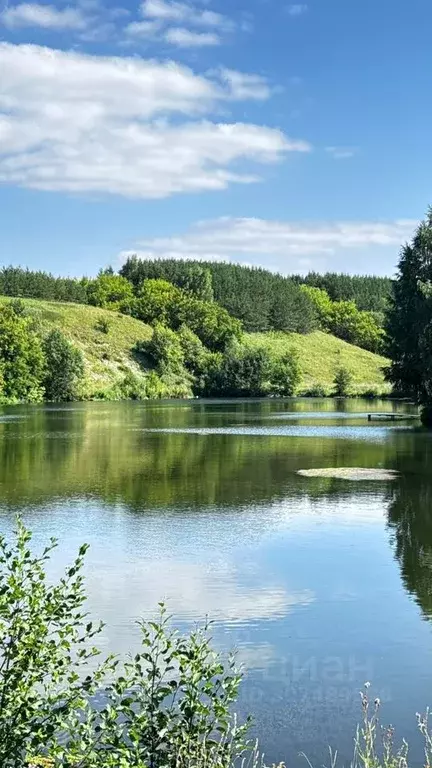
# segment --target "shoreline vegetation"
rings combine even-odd
[[[0,272],[0,403],[44,402],[213,397],[338,397],[357,396],[374,398],[391,395],[391,387],[385,380],[384,370],[389,362],[383,355],[382,313],[359,309],[353,300],[331,299],[316,275],[309,278],[320,286],[228,264],[214,273],[208,266],[190,262],[178,264],[129,260],[119,275],[108,269],[94,279],[72,280],[10,267]],[[359,279],[363,294],[369,282],[376,289],[375,278],[348,278],[348,287]],[[384,300],[380,295],[368,300],[380,308]],[[378,288],[388,293],[388,281],[377,281]],[[367,304],[367,298],[359,291],[359,301]],[[255,299],[259,288],[262,300]]]
[[[251,719],[240,722],[234,712],[242,677],[233,655],[226,657],[213,648],[208,625],[183,635],[173,628],[164,604],[159,604],[159,617],[153,621],[140,621],[141,649],[124,660],[112,655],[103,660],[96,643],[103,626],[91,621],[86,611],[86,594],[82,571],[87,550],[86,544],[80,547],[77,557],[57,583],[49,583],[47,577],[48,563],[58,543],[52,538],[40,555],[34,553],[31,542],[32,535],[18,518],[13,540],[0,537],[0,657],[2,672],[0,679],[0,762],[3,768],[190,768],[232,768],[236,765],[264,768],[264,756],[260,754],[259,745],[250,738]],[[395,749],[393,729],[380,727],[380,699],[371,700],[368,681],[361,693],[362,718],[354,734],[351,768],[407,768],[409,762],[408,745],[405,741]],[[432,765],[432,738],[427,713],[417,716],[418,729],[423,740],[425,765]],[[331,768],[338,766],[337,752],[330,751]]]

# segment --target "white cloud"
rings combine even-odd
[[[233,98],[237,100],[245,100],[249,99],[264,100],[268,98],[271,94],[271,90],[267,81],[264,77],[253,74],[247,74],[225,68],[220,69],[220,76],[222,80],[229,85]]]
[[[213,32],[197,32],[189,30],[186,28],[177,27],[175,28],[169,28],[164,35],[164,39],[168,42],[179,47],[205,47],[219,45],[221,41],[219,36]]]
[[[149,239],[139,243],[139,254],[148,258],[184,258],[234,261],[254,263],[254,257],[258,257],[258,264],[268,263],[268,258],[273,258],[279,270],[286,273],[313,267],[312,257],[328,257],[349,250],[392,246],[396,248],[411,235],[416,222],[409,220],[399,220],[388,222],[297,223],[250,218],[231,218],[227,217],[198,223],[183,235]]]
[[[288,14],[292,16],[297,17],[304,14],[308,11],[308,7],[307,4],[292,4],[287,7]]]
[[[109,192],[135,197],[164,197],[176,192],[225,189],[231,182],[250,183],[257,178],[237,162],[246,160],[266,163],[280,160],[289,151],[304,152],[310,149],[306,142],[289,140],[280,130],[246,123],[218,123],[196,118],[212,112],[217,104],[240,97],[230,83],[197,75],[190,69],[174,62],[160,62],[135,58],[99,57],[32,46],[16,46],[4,43],[0,47],[0,181],[40,189],[79,192]],[[175,124],[169,122],[170,116],[176,116]]]
[[[128,24],[125,29],[125,32],[130,35],[137,37],[152,37],[156,35],[160,30],[161,26],[159,20],[154,20],[152,21],[149,20],[145,21],[135,21]]]
[[[227,17],[213,11],[200,9],[195,5],[181,2],[161,0],[144,0],[142,4],[141,9],[143,16],[166,22],[186,22],[193,25],[221,28],[231,27],[233,25]]]
[[[204,9],[193,3],[178,2],[177,0],[143,0],[141,7],[141,15],[144,21],[134,21],[126,27],[125,32],[130,36],[150,37],[155,41],[163,41],[181,48],[192,48],[218,45],[222,42],[220,34],[232,31],[235,26],[231,20],[225,16],[208,9]],[[195,31],[198,26],[199,31]]]
[[[80,10],[75,8],[69,7],[62,9],[58,9],[52,5],[45,5],[34,3],[24,3],[6,8],[0,15],[0,23],[9,28],[28,27],[39,27],[59,30],[63,29],[80,30],[86,27],[86,19]]]

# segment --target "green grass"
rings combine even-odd
[[[378,394],[386,394],[390,392],[390,386],[385,382],[382,368],[390,362],[385,358],[354,346],[323,332],[318,331],[307,335],[280,333],[262,333],[246,334],[246,344],[251,347],[264,347],[277,356],[281,355],[291,349],[295,349],[298,353],[302,376],[299,392],[305,392],[318,384],[322,386],[327,394],[331,394],[333,387],[333,381],[337,368],[344,366],[349,370],[353,377],[352,394],[361,394],[369,391],[374,391]]]
[[[83,385],[83,395],[89,397],[99,392],[107,391],[123,378],[129,370],[140,376],[140,367],[134,358],[132,350],[136,342],[150,339],[152,332],[151,328],[137,320],[115,312],[79,304],[54,302],[23,298],[23,302],[43,331],[58,327],[83,352],[85,363],[85,377]],[[108,322],[108,334],[98,329],[98,325],[102,319]],[[10,301],[10,297],[0,297],[0,302]]]

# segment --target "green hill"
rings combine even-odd
[[[336,369],[343,366],[349,370],[353,378],[353,393],[360,394],[371,391],[381,394],[386,394],[390,392],[390,386],[385,382],[382,368],[390,362],[385,358],[345,342],[331,335],[318,331],[306,335],[270,332],[269,333],[246,334],[246,343],[251,347],[264,347],[277,356],[294,348],[298,353],[302,374],[302,380],[300,391],[306,391],[317,385],[322,386],[327,394],[331,394],[333,381]]]
[[[58,328],[81,350],[84,356],[86,373],[83,390],[86,397],[108,390],[129,371],[139,375],[141,369],[132,352],[136,342],[147,340],[151,337],[152,329],[139,321],[124,315],[86,305],[29,299],[23,299],[24,304],[43,330]],[[340,366],[348,367],[353,376],[353,389],[358,394],[371,390],[381,393],[388,392],[389,388],[384,379],[382,368],[387,363],[386,359],[344,342],[328,334],[317,331],[307,335],[278,333],[258,333],[245,335],[245,343],[252,347],[264,346],[277,356],[294,347],[298,352],[302,374],[301,393],[319,384],[330,395],[335,371]],[[10,297],[0,297],[1,302],[9,301]]]
[[[133,348],[136,342],[150,339],[152,331],[150,327],[135,319],[115,312],[81,304],[53,302],[33,299],[22,299],[26,307],[43,331],[58,328],[82,351],[85,363],[85,378],[83,386],[83,396],[92,397],[97,392],[108,390],[129,371],[139,375],[140,368],[133,355]],[[10,301],[10,297],[0,297],[1,302]],[[106,320],[106,332],[102,329]]]

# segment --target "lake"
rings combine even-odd
[[[413,422],[367,423],[368,411],[414,412],[411,406],[386,402],[295,399],[291,400],[101,403],[2,408],[0,412],[0,529],[10,533],[17,512],[34,531],[37,547],[53,534],[61,540],[51,568],[58,575],[83,541],[91,543],[85,568],[90,612],[107,623],[101,642],[104,651],[127,652],[139,643],[135,619],[154,616],[158,601],[165,600],[176,624],[185,630],[209,616],[215,644],[222,649],[236,648],[246,671],[238,711],[255,716],[255,731],[269,760],[298,764],[303,749],[316,764],[329,763],[327,744],[339,749],[342,760],[350,756],[354,727],[360,713],[359,692],[366,679],[383,703],[382,721],[395,725],[398,734],[416,742],[413,758],[421,764],[421,743],[416,738],[416,714],[432,702],[432,435]],[[373,482],[300,477],[300,469],[353,466],[398,470],[398,480]]]

